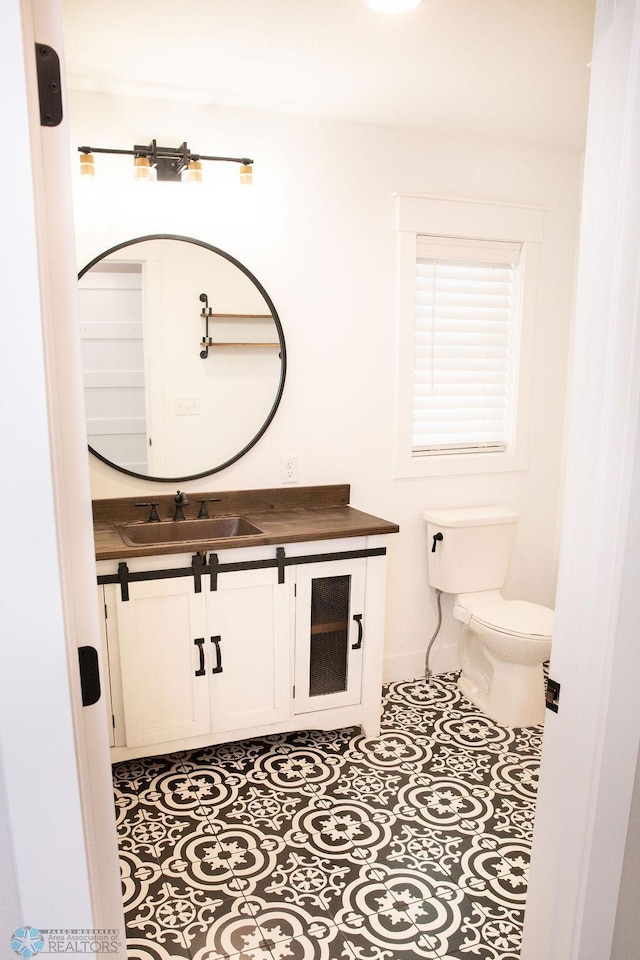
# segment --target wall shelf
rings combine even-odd
[[[263,348],[279,348],[280,346],[279,342],[256,342],[240,341],[234,342],[230,341],[218,342],[213,341],[211,342],[201,342],[201,347],[240,347]]]
[[[201,350],[200,357],[206,359],[210,348],[257,348],[280,349],[280,342],[258,341],[254,340],[246,341],[214,341],[209,335],[209,321],[218,321],[236,323],[263,323],[268,322],[273,323],[273,316],[269,314],[223,313],[214,313],[208,305],[208,299],[206,294],[202,294],[199,299],[205,303],[200,315],[205,321],[205,334],[203,339],[200,343]]]
[[[215,313],[205,314],[204,309],[200,316],[207,316],[211,319],[237,321],[237,320],[256,321],[273,321],[273,318],[271,314],[245,314]]]

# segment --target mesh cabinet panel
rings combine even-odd
[[[341,692],[347,690],[348,670],[350,588],[352,578],[348,575],[320,578],[312,580],[311,603],[311,637],[309,679],[309,696],[318,696]]]

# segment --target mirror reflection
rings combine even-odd
[[[102,460],[128,474],[154,480],[185,480],[214,473],[238,459],[256,443],[273,418],[282,394],[286,369],[285,345],[280,321],[268,294],[247,268],[225,252],[192,238],[158,235],[128,241],[108,250],[79,273],[79,299],[83,376],[89,450]]]

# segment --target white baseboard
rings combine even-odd
[[[416,678],[425,674],[425,650],[420,650],[413,652],[389,657],[385,657],[383,667],[383,679],[385,683]],[[460,666],[457,643],[455,646],[438,647],[431,652],[429,665],[431,673],[436,674],[458,670]]]

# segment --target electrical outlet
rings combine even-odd
[[[298,481],[298,459],[297,455],[283,455],[281,458],[281,481],[284,483],[294,483]]]

